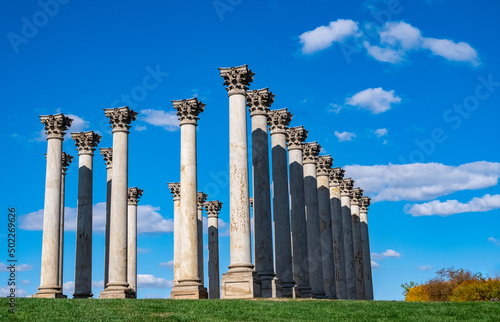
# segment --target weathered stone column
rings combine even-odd
[[[333,299],[337,299],[335,280],[335,264],[333,250],[332,228],[331,217],[330,195],[329,188],[329,176],[333,160],[329,154],[325,156],[319,156],[317,163],[317,178],[318,200],[320,234],[321,236],[321,250],[323,261],[323,274],[324,288],[327,298]]]
[[[65,192],[65,179],[67,168],[71,163],[74,157],[64,152],[62,152],[62,162],[61,185],[61,208],[59,236],[59,284],[62,292],[63,282],[63,267],[64,237],[64,224]]]
[[[336,293],[338,299],[347,299],[347,295],[345,253],[342,212],[341,201],[340,185],[343,179],[345,170],[338,168],[334,168],[330,170],[329,181],[332,228],[333,251],[334,257],[335,279]]]
[[[59,256],[61,203],[61,184],[62,162],[62,144],[65,132],[72,123],[73,120],[61,114],[56,115],[40,116],[41,123],[45,125],[45,129],[47,137],[47,155],[46,176],[43,231],[41,271],[41,275],[39,291],[35,295],[35,297],[48,298],[64,298],[59,282]]]
[[[308,258],[309,272],[312,297],[317,298],[324,298],[325,294],[323,284],[323,274],[319,219],[318,204],[317,176],[316,161],[321,148],[316,141],[311,143],[305,143],[303,149],[304,179],[305,212],[306,216],[307,232]]]
[[[221,298],[252,298],[260,296],[260,283],[254,270],[251,257],[251,236],[250,223],[248,153],[246,107],[246,91],[253,78],[253,74],[246,65],[237,67],[225,68],[218,68],[227,88],[229,100],[230,155],[230,260],[229,271],[222,276]]]
[[[275,264],[277,277],[282,286],[282,297],[294,297],[294,284],[292,266],[292,254],[290,220],[289,195],[288,190],[288,169],[286,145],[286,131],[287,127],[291,121],[292,114],[286,109],[281,109],[268,112],[268,124],[271,137],[272,153],[273,203],[273,208],[275,235]]]
[[[360,219],[360,200],[363,195],[363,191],[359,188],[353,188],[351,196],[351,213],[353,236],[354,261],[355,265],[356,285],[356,292],[358,300],[365,300],[366,298],[364,278],[364,273],[362,251],[363,253],[362,246],[361,232]]]
[[[348,178],[341,181],[341,196],[342,216],[343,224],[344,246],[345,257],[346,273],[346,277],[347,299],[357,299],[356,286],[356,279],[354,259],[353,233],[352,229],[351,208],[351,194],[354,182],[352,179]]]
[[[185,100],[173,101],[173,106],[177,111],[179,117],[181,130],[181,163],[180,186],[180,211],[179,222],[181,241],[177,245],[181,248],[173,252],[179,252],[179,277],[178,284],[172,288],[171,299],[199,299],[208,297],[207,291],[200,282],[198,266],[198,243],[202,243],[198,238],[197,192],[197,171],[196,128],[199,114],[203,112],[205,104],[201,103],[195,98]]]
[[[181,232],[180,219],[180,183],[168,183],[168,186],[173,196],[174,208],[174,263],[173,267],[174,285],[178,284],[179,275],[180,257],[180,252],[182,240],[180,233]]]
[[[100,148],[100,152],[104,160],[106,165],[107,175],[106,203],[106,215],[105,238],[105,250],[104,273],[104,285],[108,284],[109,272],[109,250],[110,228],[110,221],[111,199],[112,173],[112,148]]]
[[[128,243],[127,250],[128,254],[127,267],[127,280],[131,289],[135,292],[134,297],[137,298],[137,210],[138,202],[143,193],[143,190],[134,187],[128,189],[128,237],[127,235]]]
[[[361,234],[363,254],[363,264],[365,287],[366,300],[374,300],[373,290],[373,286],[371,264],[370,246],[369,242],[368,223],[367,216],[368,208],[370,205],[370,198],[365,196],[361,198],[360,209],[360,216]]]
[[[113,140],[113,174],[111,194],[110,230],[108,283],[105,285],[105,289],[100,294],[99,298],[133,298],[134,295],[127,281],[127,229],[128,187],[128,138],[130,123],[136,119],[137,113],[125,106],[125,107],[110,109],[105,109],[105,114],[109,119],[112,126]]]
[[[208,263],[208,287],[209,285],[208,296],[209,299],[219,299],[220,297],[219,265],[219,251],[218,228],[218,218],[222,205],[222,203],[218,201],[209,201],[204,203],[207,214],[208,224],[208,256],[209,254]]]
[[[200,278],[201,284],[204,285],[204,261],[203,238],[203,210],[204,204],[207,198],[206,194],[202,192],[197,192],[197,224],[198,246],[198,274]]]
[[[254,194],[253,198],[254,204],[253,209],[254,217],[254,243],[255,269],[262,284],[261,289],[261,297],[267,298],[276,297],[281,297],[281,287],[274,271],[272,228],[271,201],[269,163],[269,148],[267,124],[269,108],[274,100],[274,96],[267,88],[258,90],[247,91],[247,103],[252,121],[252,146],[253,186]]]
[[[289,167],[291,218],[293,275],[300,297],[307,298],[311,298],[311,290],[309,276],[308,256],[307,233],[305,210],[304,183],[303,162],[303,152],[302,154],[303,143],[307,137],[307,131],[301,126],[287,129],[287,143],[289,154]]]

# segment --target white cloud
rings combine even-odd
[[[370,111],[374,114],[379,114],[384,112],[392,108],[392,104],[397,104],[401,102],[401,98],[395,94],[395,90],[385,91],[380,87],[378,88],[369,88],[359,92],[355,94],[351,97],[346,99],[346,105],[354,106],[365,109]]]
[[[387,22],[384,27],[380,30],[379,34],[381,43],[393,47],[400,47],[406,50],[418,48],[422,41],[422,36],[420,30],[404,22]]]
[[[138,274],[137,277],[137,284],[138,288],[148,288],[167,289],[171,288],[173,285],[173,281],[167,280],[164,278],[160,278],[153,276],[155,275],[147,274]]]
[[[143,233],[168,233],[173,232],[174,223],[172,219],[164,219],[160,213],[159,214],[160,207],[156,207],[149,205],[139,205],[138,208],[138,222],[137,224],[138,234]]]
[[[311,54],[329,47],[333,45],[334,42],[343,42],[348,38],[356,35],[358,31],[358,23],[351,20],[338,19],[338,20],[330,22],[328,26],[321,26],[311,31],[305,32],[299,36],[301,45],[303,45],[302,50],[302,54]]]
[[[398,51],[390,48],[385,48],[374,45],[370,45],[368,41],[363,42],[363,43],[369,55],[376,59],[378,61],[396,64],[402,61],[404,53],[402,51]]]
[[[15,263],[15,270],[19,272],[25,271],[29,271],[33,269],[33,266],[28,264],[19,264]],[[2,262],[0,262],[0,272],[10,272],[9,268],[7,268],[11,265],[10,263],[6,264]]]
[[[422,271],[428,271],[432,270],[432,266],[430,265],[421,265],[423,266],[419,266],[418,269]]]
[[[0,297],[6,297],[10,296],[11,292],[10,293],[11,288],[13,288],[16,289],[15,295],[17,297],[27,297],[27,293],[26,291],[22,289],[17,289],[14,285],[13,287],[9,286],[5,286],[7,287],[0,287]]]
[[[487,194],[480,198],[476,197],[466,203],[462,203],[456,200],[448,200],[443,202],[436,200],[422,204],[408,205],[405,208],[405,212],[414,216],[433,216],[431,215],[447,216],[460,213],[479,212],[484,212],[500,208],[500,195],[492,195]]]
[[[366,195],[370,195],[373,202],[388,200],[393,201],[407,200],[412,201],[421,201],[430,200],[459,191],[481,189],[497,185],[500,174],[500,163],[495,163],[483,161],[479,161],[455,166],[449,166],[439,163],[419,163],[400,165],[377,165],[369,166],[353,165],[345,166],[346,172],[346,177],[351,177],[356,181],[356,185],[362,187]]]
[[[351,132],[346,132],[348,131],[340,132],[336,131],[335,130],[334,135],[338,138],[339,142],[350,141],[355,137],[356,137],[356,134]]]
[[[179,121],[176,112],[172,111],[170,112],[166,112],[162,110],[147,109],[140,111],[140,120],[152,125],[157,126],[163,127],[166,131],[176,131],[180,128],[179,125]]]
[[[451,61],[470,62],[474,66],[479,65],[479,60],[477,52],[468,44],[464,42],[456,43],[448,39],[444,39],[426,38],[423,42],[423,48],[427,48],[435,55],[441,56]]]
[[[63,294],[72,295],[74,292],[74,288],[75,284],[74,281],[70,281],[63,283]]]
[[[387,135],[388,134],[388,130],[385,128],[381,128],[374,131],[374,132],[379,138]]]
[[[401,254],[391,249],[388,249],[382,253],[371,253],[371,259],[376,260],[382,260],[389,257],[393,258],[397,258],[401,257]]]
[[[167,262],[162,262],[158,265],[161,267],[164,267],[170,269],[172,269],[174,264],[174,262],[175,261],[171,260]]]
[[[144,125],[137,125],[139,126],[135,126],[134,129],[137,131],[143,131],[147,129],[148,128]]]
[[[500,241],[497,239],[493,237],[489,237],[488,240],[489,241],[493,243],[495,245],[500,247]]]
[[[373,270],[376,270],[380,269],[381,265],[374,261],[371,261],[371,266]]]

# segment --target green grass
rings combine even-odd
[[[98,300],[46,299],[18,298],[16,304],[16,314],[8,313],[9,306],[7,298],[1,298],[0,321],[61,321],[65,320],[76,321],[110,321],[114,320],[141,321],[173,320],[178,321],[334,321],[455,321],[500,321],[500,302],[439,303],[410,303],[391,301],[339,301],[317,300],[164,300],[157,299],[139,300]]]

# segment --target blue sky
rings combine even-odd
[[[173,200],[166,183],[179,180],[180,132],[171,101],[195,96],[207,105],[198,125],[198,187],[212,199],[222,201],[220,238],[221,274],[229,264],[228,102],[217,68],[248,64],[255,74],[251,89],[268,87],[276,96],[272,109],[288,107],[293,114],[292,126],[303,125],[309,132],[309,141],[318,141],[334,159],[334,166],[342,166],[373,201],[369,215],[375,299],[402,299],[400,283],[427,280],[440,268],[457,266],[491,275],[500,274],[500,188],[500,156],[497,146],[500,93],[500,47],[493,35],[500,27],[497,17],[500,5],[495,1],[382,1],[132,1],[60,1],[35,1],[2,3],[0,52],[3,123],[0,132],[2,139],[2,208],[16,207],[18,218],[17,252],[21,267],[18,273],[19,295],[34,294],[39,286],[42,236],[41,223],[44,195],[46,143],[38,115],[62,112],[76,120],[68,133],[94,129],[104,137],[98,147],[110,147],[113,139],[102,109],[128,105],[139,113],[129,135],[129,184],[145,190],[139,206],[138,268],[140,297],[168,297],[171,291],[173,248]],[[98,152],[94,159],[94,205],[93,274],[95,297],[102,290],[104,249],[104,205],[106,193],[106,168]],[[73,294],[78,160],[76,156],[66,177],[65,294]],[[5,296],[7,253],[0,255],[0,295]],[[64,142],[64,151],[77,156],[75,145],[68,137]],[[6,245],[7,218],[0,234],[1,245]]]

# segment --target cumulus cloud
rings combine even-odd
[[[173,281],[169,280],[167,280],[164,278],[158,278],[151,274],[138,274],[137,277],[137,284],[138,288],[148,288],[167,289],[171,288],[173,285]]]
[[[0,297],[6,297],[10,296],[10,289],[13,288],[17,290],[15,292],[15,296],[18,297],[26,297],[28,296],[26,291],[22,289],[16,289],[16,288],[15,286],[13,287],[8,286],[4,287],[0,287]]]
[[[457,191],[482,189],[497,185],[500,174],[500,163],[495,163],[483,161],[479,161],[455,166],[450,166],[439,163],[419,163],[400,165],[377,165],[369,166],[353,165],[345,166],[346,177],[351,177],[356,181],[356,185],[362,187],[366,194],[371,196],[373,202],[382,201],[398,201],[402,200],[413,201],[425,201],[453,193]]]
[[[158,265],[161,267],[164,267],[168,269],[172,269],[174,264],[174,262],[175,261],[171,260],[167,262],[162,262]]]
[[[305,32],[299,36],[300,42],[303,45],[302,50],[302,54],[311,54],[327,48],[333,45],[334,42],[343,42],[348,38],[356,35],[358,31],[358,23],[351,20],[338,19],[338,20],[330,22],[328,26],[322,26],[318,27],[313,30]]]
[[[168,131],[177,131],[179,128],[179,121],[176,112],[166,112],[162,110],[147,109],[140,111],[139,120],[155,126],[159,126],[163,128]],[[143,128],[140,129],[143,130]]]
[[[421,265],[423,266],[419,266],[418,269],[422,271],[428,271],[432,270],[432,266],[430,265]]]
[[[374,114],[379,114],[387,111],[392,108],[392,104],[397,104],[401,102],[401,98],[395,94],[395,90],[385,91],[381,87],[377,88],[369,88],[359,92],[355,94],[351,97],[346,99],[346,105],[353,106],[371,111]]]
[[[500,208],[500,195],[491,195],[487,194],[480,198],[476,197],[466,203],[462,203],[456,200],[447,200],[443,202],[436,200],[422,204],[408,205],[405,208],[405,212],[414,216],[431,216],[436,215],[445,217],[453,214],[475,212],[484,212]]]
[[[374,132],[379,138],[387,135],[388,134],[388,130],[385,128],[381,128],[374,131]]]
[[[401,254],[391,249],[388,249],[382,253],[371,253],[371,258],[374,260],[382,260],[389,257],[390,258],[397,258],[401,257]]]
[[[29,271],[33,269],[33,266],[28,264],[15,264],[15,267],[16,271],[20,272],[25,271]],[[6,264],[2,262],[0,262],[0,272],[10,272],[9,268],[10,264]]]
[[[351,132],[346,132],[348,131],[340,132],[336,131],[335,130],[334,135],[338,138],[339,142],[350,141],[352,141],[353,138],[356,137],[356,134]]]
[[[378,262],[372,261],[371,262],[371,266],[373,270],[377,270],[380,269],[380,264],[376,263]]]
[[[468,44],[464,42],[455,43],[455,42],[451,40],[445,39],[425,38],[423,42],[423,48],[427,48],[435,55],[441,56],[451,61],[468,62],[475,66],[479,65],[479,60],[477,52]]]
[[[69,281],[64,283],[63,284],[63,294],[67,294],[72,295],[74,292],[74,288],[75,284],[74,281]]]
[[[390,48],[385,48],[374,45],[370,45],[370,43],[364,40],[363,44],[369,55],[379,61],[384,62],[396,64],[402,61],[404,53],[402,51],[398,51]]]

